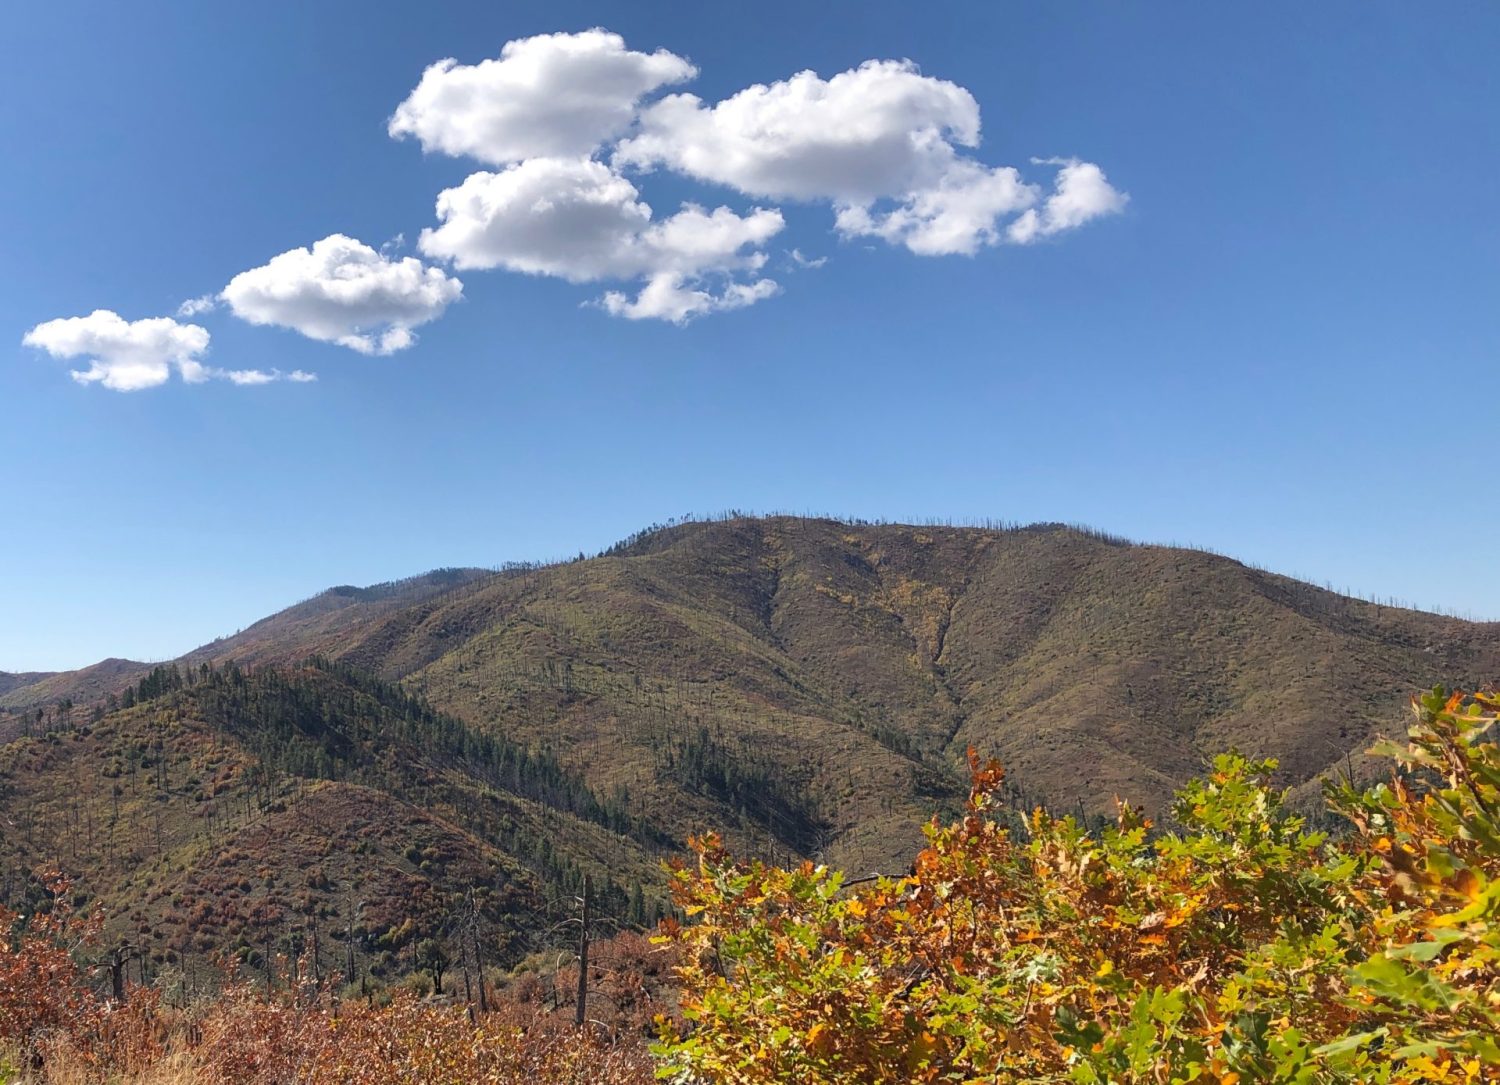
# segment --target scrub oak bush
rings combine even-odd
[[[809,864],[788,870],[734,859],[713,835],[693,841],[697,862],[675,868],[672,887],[687,924],[668,923],[662,937],[680,944],[685,1026],[662,1024],[661,1075],[683,1083],[1053,1082],[1376,1083],[1500,1081],[1500,758],[1495,742],[1497,697],[1436,692],[1414,699],[1409,742],[1381,748],[1395,761],[1391,781],[1366,789],[1330,786],[1327,799],[1349,830],[1332,838],[1289,810],[1268,781],[1276,763],[1227,754],[1178,794],[1169,831],[1158,832],[1132,808],[1121,806],[1115,827],[1090,835],[1074,820],[1036,812],[1015,832],[994,818],[1000,767],[970,756],[974,787],[962,820],[927,828],[928,843],[908,875],[849,885],[836,872]]]

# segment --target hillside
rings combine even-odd
[[[1500,627],[1355,600],[1205,552],[1139,545],[1052,524],[1012,529],[864,525],[781,517],[688,523],[642,534],[592,559],[496,572],[449,571],[374,590],[337,588],[184,657],[187,674],[204,664],[298,668],[312,654],[338,662],[342,683],[367,673],[395,683],[469,729],[545,757],[657,841],[681,841],[692,831],[720,827],[734,846],[782,860],[814,854],[853,871],[904,869],[928,816],[953,809],[964,793],[963,755],[970,745],[1007,763],[1013,803],[1104,813],[1117,794],[1156,809],[1213,754],[1231,746],[1282,760],[1282,782],[1310,794],[1319,775],[1346,764],[1367,772],[1363,752],[1376,735],[1399,728],[1410,691],[1439,682],[1472,688],[1500,677]],[[96,736],[139,732],[150,705],[108,713],[88,737],[10,750],[9,784],[26,803],[59,805],[110,753]],[[360,781],[359,803],[405,804],[496,849],[492,862],[526,861],[490,828],[475,830],[453,815],[468,799],[430,797],[406,775]],[[569,812],[552,837],[578,863],[620,860],[631,873],[621,883],[654,878],[652,849]],[[157,884],[181,893],[195,858],[163,854]],[[82,686],[55,675],[47,688],[75,701],[74,724],[88,720]],[[317,785],[317,803],[356,804],[339,777]],[[205,715],[184,690],[183,727]],[[288,777],[309,780],[329,773],[304,765]]]
[[[320,940],[323,951],[341,963],[348,933],[362,970],[381,978],[409,971],[420,939],[451,934],[472,916],[492,961],[513,963],[538,944],[547,900],[576,891],[586,871],[594,875],[598,908],[627,922],[649,920],[640,886],[655,880],[663,841],[549,759],[468,728],[393,687],[317,659],[291,668],[158,669],[124,695],[122,707],[85,723],[58,722],[45,734],[0,746],[0,798],[8,828],[0,838],[0,896],[13,901],[27,896],[27,871],[50,864],[75,873],[83,899],[97,900],[112,918],[111,938],[143,949],[147,967],[201,973],[226,950],[249,963]]]
[[[4,695],[12,690],[30,685],[52,676],[55,672],[24,672],[18,673],[0,672],[0,695]]]
[[[231,636],[220,638],[185,655],[181,661],[195,663],[207,660],[242,658],[261,643],[295,646],[299,655],[311,654],[326,646],[337,646],[345,632],[392,610],[437,598],[475,580],[494,575],[482,569],[449,568],[391,582],[361,588],[347,585],[334,587],[272,615]],[[57,703],[63,700],[84,703],[124,689],[149,673],[155,664],[112,658],[76,671],[9,675],[0,671],[0,708],[19,709]]]
[[[16,709],[55,704],[64,701],[83,703],[99,699],[136,681],[151,668],[149,664],[125,659],[110,658],[74,671],[9,676],[18,679],[32,679],[11,683],[8,689],[0,688],[0,708]]]
[[[824,520],[744,518],[657,530],[593,559],[478,578],[442,595],[349,620],[335,640],[301,631],[238,639],[232,655],[247,662],[287,661],[314,649],[404,684],[466,721],[554,751],[603,791],[627,787],[634,809],[675,831],[730,822],[768,845],[806,853],[827,846],[833,858],[856,866],[900,861],[933,806],[957,794],[963,752],[970,744],[1007,762],[1018,787],[1055,805],[1106,812],[1117,793],[1156,808],[1213,753],[1229,746],[1281,758],[1286,783],[1301,785],[1363,751],[1377,733],[1397,726],[1410,691],[1437,681],[1474,685],[1500,676],[1500,627],[1359,601],[1203,552],[1130,544],[1056,525],[1007,530],[850,525]]]
[[[446,568],[396,581],[361,588],[349,585],[336,586],[261,620],[233,635],[212,642],[186,655],[183,661],[196,662],[208,659],[250,658],[261,645],[296,646],[296,652],[307,654],[338,647],[353,631],[393,611],[443,598],[479,580],[495,575],[488,570],[469,568]]]

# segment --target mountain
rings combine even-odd
[[[1107,813],[1116,794],[1160,811],[1175,786],[1228,746],[1281,759],[1284,783],[1310,796],[1320,775],[1337,768],[1368,771],[1361,751],[1402,724],[1408,694],[1435,683],[1473,686],[1500,678],[1500,627],[1353,599],[1210,553],[1136,544],[1060,525],[1000,528],[869,525],[818,519],[738,517],[649,530],[591,559],[498,571],[450,570],[374,589],[337,588],[183,657],[182,674],[235,664],[249,674],[303,674],[302,680],[373,681],[468,730],[529,751],[619,814],[611,828],[564,810],[549,840],[574,865],[622,863],[621,885],[651,882],[657,844],[716,827],[736,846],[778,857],[819,856],[853,871],[904,869],[932,812],[949,810],[964,792],[966,749],[1000,757],[1009,768],[1013,802]],[[58,801],[113,754],[93,736],[136,733],[144,711],[180,728],[211,727],[191,688],[179,706],[106,709],[87,738],[29,739],[32,749],[72,750],[65,773],[47,760],[13,762],[1,779],[29,802]],[[398,804],[493,849],[493,859],[548,876],[486,824],[473,826],[454,814],[480,803],[361,769],[362,803]],[[315,758],[284,773],[322,792],[353,786]],[[73,724],[85,727],[84,671],[45,679],[45,688],[74,700]],[[414,739],[402,757],[422,765],[434,755]],[[260,748],[251,712],[240,748]],[[495,788],[471,773],[466,795]],[[318,801],[342,805],[350,795],[329,793]]]
[[[967,746],[1002,757],[1025,792],[1057,804],[1108,811],[1115,793],[1159,808],[1177,784],[1228,745],[1281,758],[1287,783],[1300,786],[1362,751],[1376,734],[1400,724],[1409,692],[1436,682],[1475,684],[1500,675],[1500,628],[1352,599],[1212,554],[1124,542],[1054,524],[1007,530],[846,524],[825,520],[744,518],[682,525],[646,534],[593,559],[473,578],[449,592],[349,620],[332,640],[279,623],[277,636],[243,637],[223,653],[247,663],[288,661],[315,650],[403,684],[473,724],[549,748],[599,786],[627,786],[644,814],[678,828],[723,823],[730,781],[694,780],[696,757],[777,784],[776,809],[742,817],[797,851],[832,842],[842,857],[893,860],[891,824],[904,847],[935,799],[952,792]]]
[[[322,650],[336,650],[361,626],[399,609],[443,598],[475,582],[495,575],[489,570],[470,568],[447,568],[408,578],[362,588],[348,585],[335,587],[259,621],[232,636],[212,642],[183,657],[185,661],[226,658],[242,658],[254,655],[264,645],[296,646],[296,653],[305,654]]]
[[[0,708],[19,709],[70,700],[79,703],[94,700],[121,689],[151,669],[148,664],[124,659],[111,658],[75,671],[7,676],[17,679],[31,679],[12,683],[0,682]]]
[[[278,612],[229,637],[220,638],[182,657],[183,661],[228,658],[250,653],[260,644],[296,645],[303,655],[323,645],[336,647],[345,631],[389,611],[436,598],[492,573],[478,568],[446,568],[401,580],[365,587],[337,586]],[[122,659],[111,659],[71,672],[7,675],[0,671],[0,709],[22,709],[69,700],[81,703],[116,693],[148,674],[155,664]]]
[[[0,672],[0,695],[4,695],[14,689],[30,685],[52,676],[55,672],[24,672],[20,673]]]

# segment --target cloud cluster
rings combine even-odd
[[[209,332],[198,324],[180,322],[211,312],[222,304],[246,323],[289,328],[317,341],[337,344],[367,355],[389,355],[415,343],[414,329],[433,320],[462,295],[461,281],[413,257],[400,258],[338,233],[305,247],[292,249],[259,266],[235,275],[221,293],[189,299],[178,306],[177,319],[162,317],[128,322],[110,310],[97,310],[88,316],[59,319],[37,325],[24,335],[23,344],[43,350],[57,358],[87,358],[89,366],[72,374],[79,383],[96,383],[117,391],[133,391],[165,384],[174,370],[189,384],[221,379],[242,387],[280,382],[305,383],[317,380],[314,374],[301,370],[212,368],[200,361],[210,344]]]
[[[437,197],[438,228],[423,231],[418,246],[427,256],[448,261],[461,270],[502,268],[523,273],[554,276],[574,283],[642,279],[646,285],[633,302],[614,290],[601,299],[607,311],[633,317],[653,316],[680,322],[700,313],[745,305],[777,289],[769,280],[733,281],[736,272],[756,273],[766,261],[760,246],[784,227],[780,211],[757,208],[742,216],[722,206],[710,212],[692,203],[666,219],[653,222],[653,212],[630,181],[598,160],[531,158],[498,173],[478,172]],[[709,278],[720,280],[715,291],[700,286]]]
[[[205,366],[200,359],[209,349],[210,335],[204,328],[164,317],[127,321],[115,312],[101,309],[82,317],[61,318],[39,324],[26,333],[22,342],[61,359],[84,358],[89,368],[72,371],[72,378],[80,383],[97,383],[116,391],[135,391],[167,383],[174,369],[187,384],[223,379],[238,385],[263,384],[281,380],[300,382],[315,380],[313,375],[299,370],[288,373],[250,369],[226,370]]]
[[[438,226],[423,231],[418,245],[424,254],[462,270],[498,268],[583,282],[618,279],[640,283],[637,293],[609,290],[597,302],[612,315],[682,322],[700,314],[748,305],[779,292],[777,283],[762,276],[765,242],[785,225],[779,208],[754,207],[745,212],[687,204],[668,219],[656,220],[631,176],[663,170],[755,199],[828,204],[840,236],[877,238],[920,255],[972,254],[987,245],[1030,243],[1122,209],[1126,199],[1094,164],[1073,160],[1032,160],[1058,169],[1050,196],[1013,166],[990,166],[973,156],[981,133],[980,106],[966,88],[923,74],[910,61],[874,60],[826,79],[808,70],[778,82],[750,86],[711,106],[691,93],[672,93],[642,104],[653,91],[695,77],[693,65],[675,54],[631,52],[617,35],[596,30],[510,41],[497,59],[466,67],[449,59],[431,67],[389,121],[392,136],[416,135],[426,150],[473,158],[501,169],[475,173],[437,198]]]
[[[500,57],[465,66],[450,57],[428,67],[417,86],[397,108],[387,124],[392,138],[415,137],[426,151],[473,158],[498,167],[534,158],[587,156],[632,124],[638,102],[653,90],[693,78],[698,72],[688,61],[662,49],[652,55],[628,50],[620,36],[598,28],[575,34],[557,33],[510,41],[503,46]]]
[[[756,304],[782,289],[766,272],[766,244],[786,227],[777,200],[827,206],[838,236],[881,240],[921,256],[971,255],[990,245],[1030,245],[1122,210],[1128,199],[1096,164],[1074,158],[1030,159],[1031,167],[1053,171],[1050,178],[1028,179],[1016,166],[988,164],[978,156],[982,116],[973,94],[955,83],[924,74],[909,60],[871,60],[825,79],[812,71],[745,88],[713,104],[672,88],[698,76],[692,62],[666,50],[632,51],[620,36],[599,28],[510,40],[496,57],[465,65],[452,57],[431,64],[387,121],[391,138],[416,140],[425,152],[475,160],[485,167],[437,195],[434,225],[422,231],[416,247],[431,264],[336,233],[235,275],[222,291],[183,302],[176,316],[190,321],[223,305],[247,323],[280,327],[368,355],[390,355],[415,343],[415,329],[436,319],[463,294],[463,284],[437,264],[461,271],[498,269],[608,287],[590,303],[616,317],[675,322]],[[219,379],[248,384],[312,379],[310,373],[209,369],[198,360],[208,347],[207,330],[168,318],[128,322],[102,309],[87,317],[51,321],[31,329],[24,341],[57,356],[90,360],[74,378],[125,391],[162,384],[174,369],[188,382]],[[660,217],[640,193],[640,179],[661,171],[750,201],[738,208],[691,201]],[[820,267],[825,260],[793,248],[788,269]]]
[[[844,204],[837,207],[836,227],[846,237],[871,236],[904,246],[917,255],[974,254],[981,246],[996,244],[1003,238],[998,224],[1011,213],[1031,209],[1037,198],[1037,187],[1024,182],[1016,169],[1009,167],[987,168],[965,160],[956,160],[932,185],[901,194],[890,209],[876,211],[877,201]]]
[[[332,234],[307,248],[295,248],[274,257],[265,265],[236,274],[220,295],[235,315],[252,324],[277,326],[295,330],[314,340],[335,343],[368,355],[386,355],[406,348],[416,341],[412,329],[433,320],[462,295],[462,282],[412,257],[395,259],[343,234]]]
[[[643,109],[636,134],[621,141],[615,152],[615,163],[648,168],[659,166],[760,197],[857,203],[929,187],[941,178],[955,157],[954,144],[971,147],[979,143],[979,105],[968,91],[950,82],[921,75],[910,62],[871,61],[825,80],[810,70],[768,85],[753,85],[710,107],[693,94],[672,94]]]
[[[479,171],[437,197],[436,212],[440,225],[423,231],[417,245],[426,256],[447,261],[460,270],[501,268],[524,273],[553,276],[577,283],[607,280],[639,280],[644,284],[633,302],[610,290],[599,302],[608,312],[633,318],[656,317],[679,323],[702,313],[742,306],[773,294],[779,287],[757,274],[767,260],[761,246],[785,226],[780,210],[755,208],[742,215],[722,206],[710,211],[689,202],[673,215],[657,221],[631,180],[596,159],[531,158],[498,172]]]
[[[831,203],[837,228],[845,236],[874,236],[922,255],[969,254],[1004,240],[1027,241],[1079,225],[1123,206],[1124,196],[1113,189],[1097,166],[1074,161],[1037,163],[1063,166],[1058,191],[1038,213],[1039,190],[1011,166],[989,167],[965,152],[980,144],[980,110],[971,93],[953,83],[921,74],[910,61],[870,61],[825,80],[809,70],[772,84],[751,86],[710,107],[692,94],[670,94],[641,111],[636,133],[618,143],[613,160],[617,166],[667,169],[753,196]],[[1087,171],[1088,196],[1072,200],[1061,190],[1080,188],[1081,171]],[[1016,233],[1001,225],[1017,213],[1026,223]]]

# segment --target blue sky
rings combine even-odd
[[[1335,586],[1500,617],[1500,581],[1484,510],[1493,500],[1495,457],[1481,435],[1500,388],[1500,139],[1500,7],[1385,3],[857,4],[85,3],[13,4],[0,45],[0,142],[0,446],[10,513],[0,541],[0,670],[71,668],[105,656],[169,657],[330,585],[594,550],[654,520],[727,508],[1084,522],[1146,540],[1194,543]],[[556,85],[599,92],[571,114],[550,91],[506,114],[512,68],[476,67],[513,41],[595,27],[623,39],[593,38]],[[549,217],[526,189],[519,219],[440,220],[434,201],[480,173],[489,196],[528,177],[612,219]],[[492,96],[412,98],[429,65],[450,56]],[[873,143],[828,157],[827,133],[890,133],[914,125],[899,162]],[[380,296],[340,308],[319,279],[354,262]],[[79,379],[102,349],[120,372],[155,384],[126,391]],[[734,109],[758,83],[773,122]],[[556,59],[531,42],[516,55],[539,71]],[[387,124],[405,101],[409,124],[393,139]],[[119,325],[49,322],[117,313]],[[977,147],[964,129],[971,106],[983,122]],[[1057,202],[1066,170],[1080,183]]]

